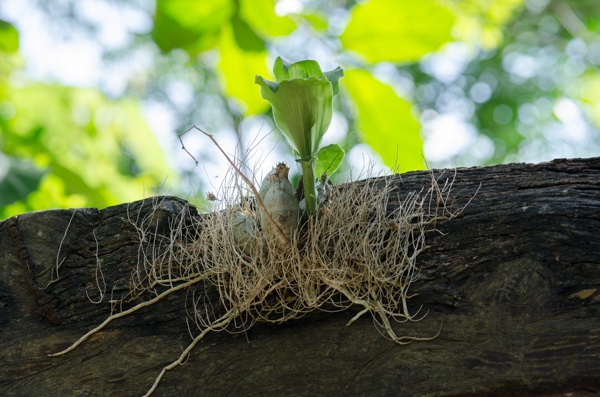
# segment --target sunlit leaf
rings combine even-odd
[[[326,146],[319,150],[317,154],[317,159],[315,163],[315,175],[318,180],[325,172],[329,177],[337,170],[341,164],[345,154],[341,147],[336,144],[331,144]]]
[[[223,82],[225,93],[236,101],[246,115],[256,114],[264,112],[268,107],[268,103],[257,99],[258,90],[254,83],[254,77],[257,73],[265,75],[269,75],[269,71],[267,65],[267,55],[266,51],[245,51],[240,48],[233,35],[231,27],[226,25],[223,28],[219,45],[219,68],[220,76]]]
[[[39,169],[29,162],[23,161],[16,158],[7,156],[0,152],[0,207],[5,206],[17,201],[21,200],[37,189],[41,179],[45,172]]]
[[[218,37],[215,31],[208,34],[202,34],[192,29],[188,29],[182,26],[175,20],[163,13],[157,13],[154,20],[154,26],[152,32],[152,38],[159,48],[164,52],[168,52],[176,48],[180,48],[184,49],[189,53],[194,54],[210,48],[217,42]]]
[[[206,1],[188,0],[157,0],[157,11],[160,10],[181,24],[181,26],[199,31],[208,31],[217,29],[231,14],[233,10],[233,2],[230,0],[210,0]],[[197,25],[202,23],[202,27]]]
[[[271,37],[284,36],[290,34],[296,27],[294,22],[288,16],[280,17],[275,12],[275,0],[240,0],[240,17],[246,21],[255,31],[265,39]]]
[[[349,94],[356,108],[358,119],[358,125],[366,142],[381,156],[386,165],[394,169],[398,168],[402,172],[424,169],[422,141],[419,124],[412,114],[410,103],[396,95],[392,88],[376,79],[370,73],[360,70],[348,70],[344,80],[344,86]]]
[[[384,61],[395,62],[399,63],[416,61],[426,54],[437,50],[444,44],[452,39],[450,32],[455,20],[453,13],[434,0],[407,1],[389,0],[372,0],[354,7],[351,14],[351,20],[340,38],[344,47],[359,54],[368,62],[374,63]]]
[[[0,53],[12,53],[18,51],[19,45],[19,36],[17,31],[13,25],[3,20],[0,20]]]
[[[157,45],[165,52],[175,48],[182,48],[193,54],[209,49],[217,45],[221,26],[230,19],[234,11],[233,0],[214,0],[206,1],[184,0],[157,0],[152,36]]]

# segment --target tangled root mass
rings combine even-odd
[[[433,228],[437,220],[453,218],[462,210],[451,212],[447,204],[452,181],[433,178],[429,189],[408,194],[402,202],[393,199],[397,188],[390,177],[381,177],[339,186],[332,191],[328,201],[320,208],[318,216],[305,221],[291,237],[289,246],[283,246],[271,233],[264,233],[258,228],[240,244],[235,235],[236,224],[240,222],[240,213],[258,223],[261,214],[252,201],[240,197],[240,178],[232,171],[226,185],[238,188],[220,188],[214,211],[199,217],[191,227],[184,211],[172,221],[170,238],[161,242],[148,230],[140,229],[140,259],[132,274],[129,296],[123,299],[144,299],[142,303],[125,310],[117,311],[67,349],[54,355],[61,355],[73,349],[114,320],[156,303],[170,294],[182,290],[188,290],[188,310],[193,340],[176,360],[163,368],[147,395],[153,392],[166,372],[181,364],[197,343],[209,333],[223,330],[238,332],[246,330],[257,322],[280,323],[294,319],[316,310],[344,310],[356,305],[361,309],[348,325],[369,312],[381,334],[399,344],[431,339],[437,335],[422,337],[399,335],[394,328],[393,323],[419,320],[423,316],[409,310],[410,286],[419,276],[417,257],[425,248],[425,233]]]

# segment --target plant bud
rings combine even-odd
[[[291,239],[292,233],[297,229],[299,221],[299,204],[297,199],[295,190],[288,178],[289,168],[284,163],[280,163],[263,179],[260,189],[259,194],[263,203],[272,219],[281,229],[286,236]],[[261,228],[266,232],[272,235],[276,232],[261,209],[260,220]]]

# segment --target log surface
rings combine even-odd
[[[437,224],[439,232],[428,233],[427,248],[418,258],[422,278],[413,284],[411,306],[429,312],[422,321],[399,324],[396,329],[401,334],[427,337],[441,331],[437,339],[399,346],[381,336],[367,315],[345,328],[358,309],[337,313],[315,312],[303,318],[280,325],[258,324],[244,334],[210,333],[192,353],[185,364],[167,373],[154,395],[213,396],[338,396],[538,396],[569,392],[582,396],[600,393],[600,158],[557,160],[540,164],[519,164],[432,171],[437,179],[455,178],[451,198],[457,209],[471,200],[460,217]],[[137,396],[145,393],[162,367],[175,360],[190,341],[186,320],[185,293],[115,322],[63,357],[51,358],[46,355],[61,350],[109,316],[111,301],[127,291],[127,281],[138,259],[139,237],[134,225],[142,222],[163,234],[169,233],[169,221],[182,210],[188,210],[190,219],[199,215],[182,200],[174,197],[159,197],[102,209],[57,210],[27,213],[0,223],[0,396]],[[394,177],[399,190],[391,196],[392,206],[411,192],[430,187],[431,172],[414,172]]]

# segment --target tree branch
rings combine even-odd
[[[299,320],[278,325],[257,324],[245,334],[212,333],[196,345],[185,364],[167,373],[154,395],[377,395],[381,396],[466,395],[542,395],[550,393],[600,391],[600,248],[600,158],[553,161],[536,165],[518,164],[458,169],[449,198],[455,209],[475,197],[458,218],[438,224],[427,236],[428,248],[417,258],[421,268],[419,280],[411,285],[409,305],[429,313],[422,321],[394,324],[401,333],[424,337],[434,335],[442,325],[438,338],[399,346],[382,337],[365,314],[346,327],[362,308],[338,313],[315,312]],[[190,228],[199,214],[183,200],[171,197],[159,197],[103,209],[54,210],[19,215],[18,229],[31,266],[32,282],[58,301],[54,308],[65,324],[54,326],[40,315],[37,298],[27,286],[29,276],[21,264],[23,250],[10,238],[14,220],[0,221],[0,383],[0,395],[141,395],[152,385],[158,371],[178,358],[191,341],[186,322],[186,298],[203,296],[203,291],[172,293],[158,304],[114,321],[66,356],[50,358],[46,354],[59,351],[108,318],[116,301],[128,292],[128,283],[141,252],[151,246],[140,244],[135,224],[168,237],[173,218],[184,210]],[[396,189],[389,198],[388,211],[393,211],[407,195],[430,185],[430,172],[414,172],[395,177]],[[107,287],[107,296],[101,304],[92,304],[99,296],[94,274],[99,259]],[[59,246],[61,250],[60,279],[52,281]],[[454,171],[434,170],[435,177],[454,177]],[[134,299],[118,310],[126,310],[140,301]]]

